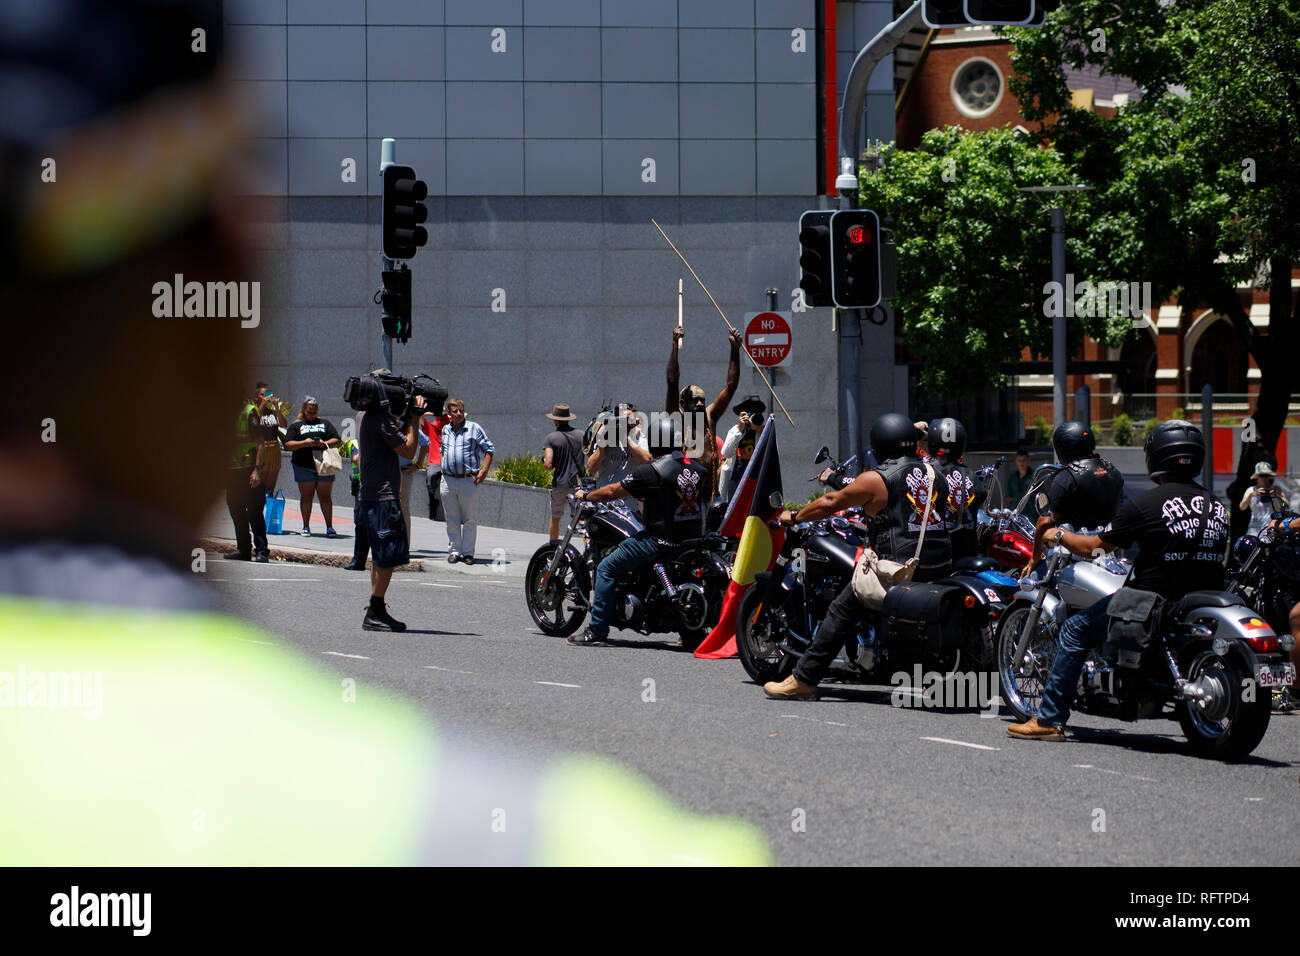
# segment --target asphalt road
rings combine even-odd
[[[1067,743],[1023,742],[1004,736],[1009,716],[985,717],[971,711],[906,709],[890,705],[890,687],[824,684],[822,702],[768,701],[735,661],[702,662],[654,637],[616,630],[609,648],[573,648],[536,630],[523,603],[521,568],[476,566],[472,575],[449,568],[394,575],[389,610],[411,627],[403,635],[366,632],[359,627],[368,595],[368,575],[334,568],[278,563],[262,565],[216,561],[207,577],[233,610],[343,675],[397,692],[421,704],[444,727],[484,742],[506,740],[538,751],[579,750],[604,754],[636,769],[694,811],[737,815],[761,826],[781,864],[1056,865],[1295,865],[1300,859],[1300,716],[1275,715],[1266,737],[1249,762],[1233,765],[1192,757],[1174,721],[1115,722],[1079,715]]]

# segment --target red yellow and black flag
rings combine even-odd
[[[771,495],[782,490],[781,475],[773,419],[769,417],[756,443],[753,454],[731,500],[719,531],[723,536],[740,538],[732,571],[731,580],[725,593],[718,623],[695,651],[695,657],[705,659],[729,658],[737,655],[735,622],[741,599],[759,571],[771,570],[784,542],[784,530],[768,528],[768,522],[781,511],[770,504]]]

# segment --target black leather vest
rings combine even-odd
[[[876,468],[888,489],[888,500],[884,509],[870,519],[872,546],[881,557],[902,563],[911,559],[915,554],[925,507],[926,472],[924,462],[914,457],[910,456],[887,461]],[[941,466],[933,465],[934,475],[933,503],[916,576],[916,580],[931,580],[949,573],[951,562],[951,545],[946,520],[948,511],[946,485]]]
[[[677,542],[699,537],[704,533],[706,510],[709,504],[708,493],[709,469],[695,460],[686,461],[679,451],[655,460],[652,465],[660,480],[660,487],[645,496],[644,525],[648,531],[662,540]]]
[[[1099,457],[1093,456],[1066,464],[1053,479],[1054,486],[1059,482],[1065,483],[1065,492],[1060,498],[1056,511],[1060,516],[1059,521],[1070,525],[1076,529],[1099,529],[1111,521],[1118,509],[1123,492],[1123,476],[1114,465]]]
[[[959,463],[945,463],[941,466],[946,484],[948,514],[944,524],[949,531],[974,529],[976,519],[972,505],[976,496],[975,479],[969,468]]]

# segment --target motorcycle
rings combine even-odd
[[[1200,590],[1167,605],[1155,637],[1142,649],[1107,642],[1086,657],[1072,708],[1081,712],[1129,721],[1155,717],[1174,717],[1197,755],[1229,760],[1245,758],[1263,739],[1270,717],[1270,695],[1254,693],[1254,688],[1275,687],[1294,680],[1294,669],[1278,651],[1294,645],[1289,636],[1279,637],[1236,593]],[[1056,652],[1059,629],[1070,615],[1121,589],[1131,570],[1129,562],[1109,556],[1093,559],[1078,558],[1060,546],[1050,548],[1041,582],[1029,575],[997,626],[997,661],[1002,698],[1021,721],[1036,716]]]
[[[1000,567],[1014,574],[1019,574],[1027,568],[1032,557],[1035,523],[1021,511],[1025,504],[1040,491],[1055,473],[1059,466],[1052,464],[1041,465],[1035,472],[1029,488],[1021,499],[1011,507],[1005,507],[1005,497],[997,471],[1007,461],[1004,455],[996,462],[978,469],[977,476],[987,484],[992,483],[985,503],[994,501],[993,491],[997,489],[1002,508],[980,508],[977,514],[977,539],[979,552],[995,559]]]
[[[716,624],[731,571],[726,539],[712,532],[669,547],[655,564],[630,573],[617,582],[612,626],[646,633],[679,633],[683,649],[694,650]],[[600,561],[627,539],[644,530],[638,516],[624,504],[580,501],[569,495],[570,520],[563,537],[544,544],[532,555],[525,573],[525,594],[529,612],[537,626],[547,635],[565,637],[579,630],[591,607],[595,574]],[[595,486],[589,477],[581,483],[586,491]],[[575,535],[581,535],[583,546],[581,552],[574,543]]]
[[[976,670],[993,670],[993,624],[1018,586],[987,557],[962,558],[950,576],[928,584],[912,583],[891,588],[881,613],[864,609],[854,629],[846,636],[842,658],[857,678],[870,683],[885,676],[884,665],[916,662],[949,673],[964,663]],[[784,543],[771,572],[760,572],[740,603],[736,624],[738,654],[747,673],[757,683],[783,679],[791,673],[809,646],[831,603],[851,579],[859,551],[869,540],[869,528],[857,518],[834,516],[786,528]],[[780,508],[779,495],[773,494],[772,507]]]

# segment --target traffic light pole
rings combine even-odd
[[[380,168],[381,180],[384,168],[395,164],[395,138],[384,138],[381,143],[381,164]],[[392,349],[392,337],[384,331],[381,335],[381,345],[383,357],[384,367],[393,372]],[[397,264],[396,260],[389,259],[381,254],[382,268],[385,271],[395,268]]]
[[[843,170],[836,183],[841,209],[856,209],[859,142],[869,80],[876,66],[897,48],[913,28],[922,23],[922,1],[916,0],[903,14],[884,28],[862,48],[853,62],[846,82],[839,127],[839,151]],[[864,436],[860,420],[861,398],[860,364],[862,341],[861,323],[864,313],[862,309],[836,311],[838,366],[840,384],[838,418],[839,422],[838,451],[841,460],[863,452]]]

